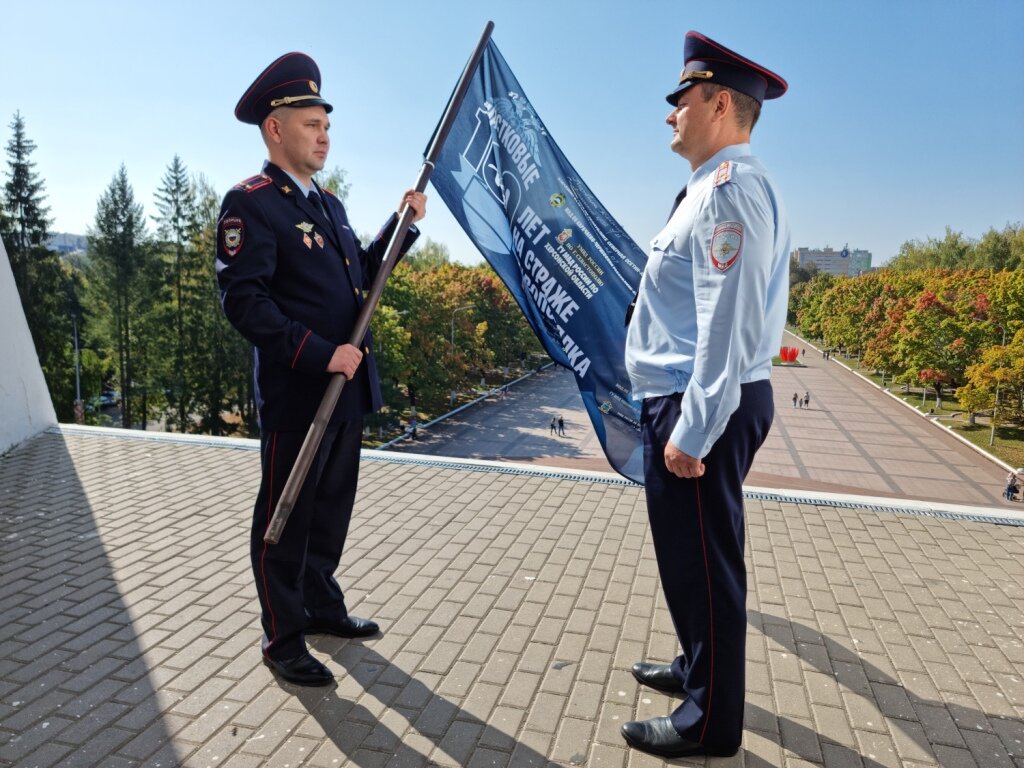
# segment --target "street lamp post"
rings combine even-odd
[[[80,355],[78,334],[77,327],[77,318],[72,314],[74,350],[75,382],[75,397],[74,410],[76,423],[84,423],[84,405],[81,398],[80,375]]]
[[[999,388],[1000,382],[998,377],[996,381],[995,400],[991,422],[989,447],[994,446],[994,437],[996,424],[997,412],[999,401]],[[1006,331],[1005,327],[1002,327],[1002,346],[1005,346]]]

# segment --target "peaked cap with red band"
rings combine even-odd
[[[673,107],[677,106],[679,96],[692,85],[703,82],[711,82],[726,86],[752,97],[761,103],[766,99],[778,98],[786,92],[788,85],[780,76],[695,31],[690,31],[686,34],[684,46],[684,68],[680,75],[679,85],[665,98]]]
[[[260,126],[270,112],[281,106],[295,107],[323,106],[328,113],[334,108],[320,96],[321,75],[317,64],[306,54],[294,52],[281,56],[267,67],[248,88],[235,107],[235,117],[242,122]]]

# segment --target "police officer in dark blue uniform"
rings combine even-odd
[[[740,745],[743,725],[746,616],[746,583],[742,484],[773,420],[772,360],[780,345],[787,309],[790,238],[785,211],[764,166],[753,154],[749,141],[764,99],[780,97],[788,87],[781,77],[697,32],[688,32],[685,42],[685,63],[678,84],[666,98],[673,109],[666,120],[672,130],[671,149],[689,162],[691,173],[666,226],[653,240],[629,327],[625,357],[634,397],[643,401],[641,420],[648,513],[664,594],[683,652],[670,664],[638,662],[632,672],[642,684],[683,698],[671,716],[624,723],[621,734],[632,747],[665,757],[735,754]]]
[[[304,636],[321,632],[348,638],[378,633],[377,623],[350,615],[334,575],[343,550],[356,493],[364,414],[380,408],[381,399],[369,334],[360,349],[348,343],[365,295],[380,265],[398,218],[394,214],[366,248],[354,236],[341,201],[312,180],[327,159],[330,104],[321,97],[319,68],[309,56],[290,52],[271,63],[242,96],[234,112],[239,121],[259,126],[269,157],[261,173],[236,185],[224,198],[218,224],[217,272],[225,315],[255,349],[255,389],[260,421],[262,473],[251,530],[251,556],[265,634],[261,644],[264,661],[284,679],[302,685],[328,685],[334,678],[329,669],[309,654]],[[272,546],[262,540],[280,495],[330,379],[337,372],[348,379],[280,541]],[[398,207],[409,205],[417,222],[425,214],[426,196],[409,189]],[[403,254],[419,234],[414,226],[403,244]]]

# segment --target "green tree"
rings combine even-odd
[[[185,317],[190,308],[186,305],[185,284],[189,279],[191,270],[192,245],[196,232],[196,193],[184,164],[178,155],[174,156],[155,195],[156,205],[159,215],[155,217],[159,242],[158,247],[167,264],[173,295],[168,303],[174,330],[172,347],[174,362],[166,389],[173,416],[167,421],[177,424],[180,431],[188,431],[189,415],[194,405],[194,396],[186,380],[186,353],[196,351],[195,347],[186,344]],[[163,286],[157,286],[159,293],[163,293]]]
[[[945,237],[941,240],[929,237],[926,241],[906,241],[901,247],[898,254],[887,264],[888,268],[898,271],[908,271],[920,269],[941,268],[956,269],[970,266],[973,258],[974,244],[961,233],[946,227]]]
[[[48,209],[45,205],[44,181],[37,174],[31,156],[37,145],[26,137],[24,118],[17,112],[11,125],[13,134],[6,148],[8,159],[7,178],[0,203],[0,229],[10,260],[21,302],[57,416],[62,422],[74,419],[74,391],[73,314],[76,301],[73,290],[67,289],[72,281],[72,271],[62,263],[59,256],[46,248],[49,232]],[[75,321],[81,323],[80,315]]]
[[[199,418],[198,431],[209,434],[222,435],[238,432],[243,435],[258,435],[252,380],[252,347],[228,322],[220,306],[220,297],[215,272],[217,225],[220,198],[206,179],[200,175],[192,181],[196,192],[196,228],[190,245],[191,265],[186,283],[187,309],[185,327],[186,345],[192,351],[185,374],[187,385],[194,394],[194,409]]]
[[[824,295],[836,279],[832,274],[818,272],[809,282],[795,285],[791,291],[791,295],[795,301],[791,300],[796,306],[794,319],[800,331],[811,338],[823,338],[822,313],[822,303]]]
[[[31,260],[46,243],[49,224],[47,216],[49,210],[45,205],[44,183],[35,171],[35,163],[29,159],[37,145],[26,137],[24,118],[17,111],[10,126],[13,133],[6,148],[8,159],[8,180],[4,187],[4,202],[5,215],[1,221],[4,229],[0,231],[6,246],[18,287],[24,304],[29,304],[34,300]]]
[[[974,249],[973,267],[977,269],[991,269],[996,271],[1007,270],[1018,270],[1024,263],[1024,228],[1019,224],[1007,226],[1003,231],[998,231],[994,228],[987,231],[977,243]]]
[[[980,388],[972,383],[968,383],[956,389],[956,395],[960,406],[968,415],[968,423],[972,425],[976,424],[976,416],[978,412],[991,409],[995,402],[994,393],[985,388]]]
[[[797,256],[791,256],[790,261],[790,287],[803,283],[810,282],[819,272],[818,264],[813,263],[809,263],[805,265],[800,265]]]
[[[346,181],[347,173],[343,168],[336,166],[329,171],[323,171],[315,176],[315,180],[321,187],[331,192],[340,199],[343,203],[347,200],[351,185]]]
[[[1020,423],[1024,422],[1024,331],[1019,331],[1004,345],[993,346],[982,353],[980,361],[968,367],[967,374],[967,382],[970,387],[985,394],[979,396],[987,396],[998,409],[994,417],[998,424],[1010,422]],[[998,403],[995,396],[998,387]]]
[[[451,263],[449,250],[446,245],[434,241],[426,237],[424,243],[417,245],[414,250],[405,256],[403,260],[413,271],[428,271]]]
[[[136,415],[133,411],[135,381],[142,381],[142,371],[135,371],[135,352],[139,348],[137,322],[139,318],[138,309],[146,301],[142,294],[147,282],[144,278],[150,269],[151,250],[148,246],[142,205],[135,201],[133,189],[128,181],[126,168],[123,164],[98,202],[94,227],[89,234],[89,269],[90,295],[95,303],[94,315],[100,320],[114,351],[121,395],[121,416],[123,425],[130,428]]]

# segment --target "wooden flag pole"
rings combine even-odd
[[[278,543],[306,478],[346,381],[344,374],[336,373],[332,377],[284,487],[263,540],[273,545]],[[434,134],[415,184],[415,191],[423,192],[470,85],[495,25],[488,21],[474,51],[465,68]],[[362,346],[372,318],[412,221],[414,213],[406,204],[402,210],[383,260],[359,314],[349,343],[358,348]]]

